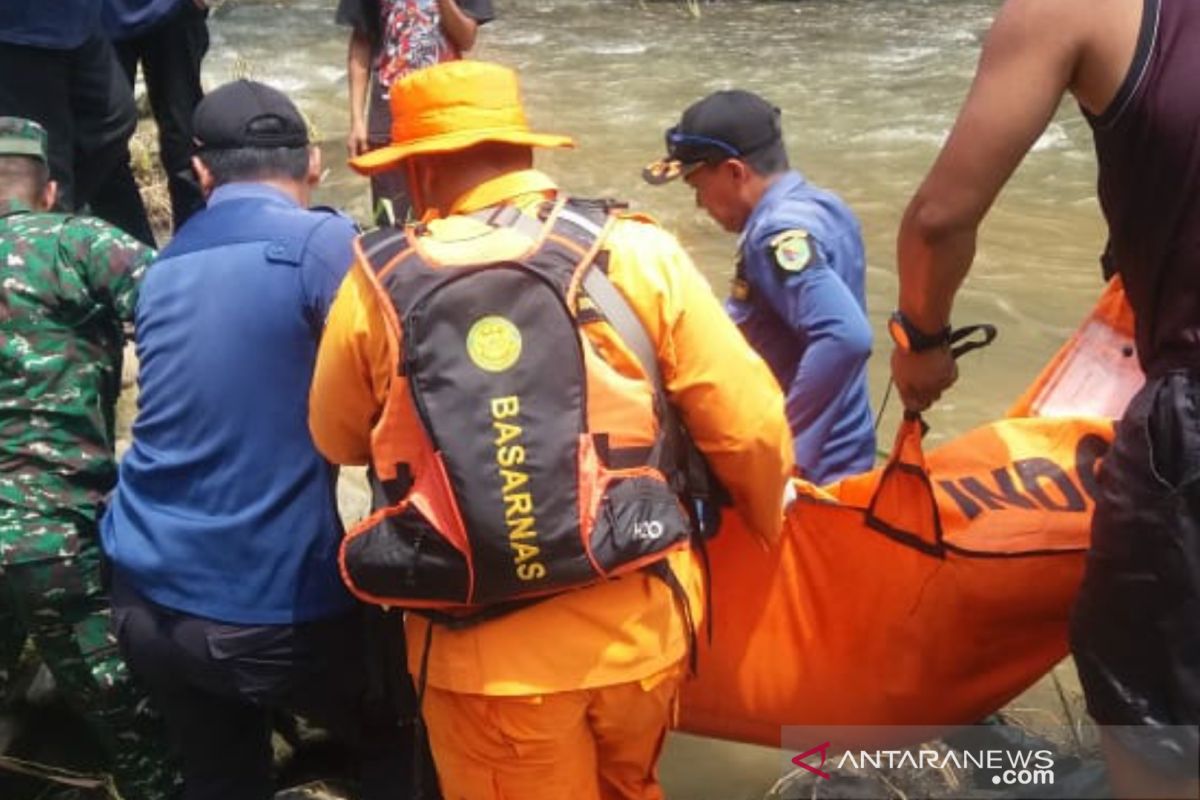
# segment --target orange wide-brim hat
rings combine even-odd
[[[351,159],[349,164],[357,172],[368,175],[387,170],[405,159],[415,155],[452,152],[485,142],[503,142],[534,147],[559,148],[574,147],[574,141],[568,136],[538,133],[530,130],[525,116],[515,72],[507,67],[488,62],[461,60],[447,62],[414,72],[397,81],[390,90],[390,106],[392,115],[391,140],[388,145]]]

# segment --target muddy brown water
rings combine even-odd
[[[474,55],[518,67],[534,126],[575,136],[578,150],[541,154],[538,161],[575,194],[619,196],[657,217],[681,238],[718,291],[724,292],[731,274],[734,240],[709,221],[683,186],[648,187],[639,180],[640,167],[661,153],[663,133],[686,104],[717,88],[744,87],[761,93],[783,108],[785,131],[793,162],[813,180],[842,194],[863,220],[869,262],[868,307],[877,337],[870,382],[876,407],[886,386],[888,342],[883,325],[895,302],[894,237],[904,205],[938,151],[964,95],[997,3],[974,0],[814,0],[806,2],[752,2],[733,0],[701,5],[700,18],[692,18],[681,3],[628,0],[495,0],[498,19],[483,29]],[[1100,290],[1098,259],[1105,236],[1094,195],[1095,169],[1088,129],[1071,102],[1065,105],[1005,190],[982,231],[976,264],[956,306],[955,323],[994,322],[1001,337],[991,349],[968,359],[959,386],[929,416],[934,442],[999,416],[1081,318]],[[344,167],[342,138],[346,129],[345,32],[333,24],[332,0],[265,3],[230,0],[214,20],[205,82],[210,86],[247,72],[290,92],[317,124],[331,170],[321,198],[364,216],[367,208],[363,182]],[[898,414],[893,402],[881,427],[888,442]]]

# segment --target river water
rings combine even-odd
[[[741,87],[761,93],[782,108],[791,161],[811,179],[840,193],[862,218],[869,262],[868,309],[877,336],[870,381],[876,409],[885,390],[890,346],[883,325],[895,302],[894,238],[905,204],[935,156],[967,90],[984,34],[999,3],[979,0],[811,0],[796,3],[731,0],[704,5],[696,18],[681,3],[626,0],[494,0],[499,18],[483,29],[473,57],[502,61],[519,69],[531,120],[536,128],[575,136],[579,150],[539,155],[539,162],[574,194],[617,196],[654,215],[679,236],[720,293],[731,276],[735,240],[710,221],[681,184],[652,189],[640,182],[639,169],[662,152],[662,134],[688,103],[717,88]],[[1068,101],[1003,193],[982,232],[976,264],[956,307],[954,323],[993,322],[1001,329],[996,345],[962,364],[960,383],[928,416],[934,442],[999,416],[1077,324],[1101,290],[1097,256],[1105,240],[1094,192],[1095,169],[1088,128]],[[319,199],[366,217],[365,183],[344,167],[346,33],[333,24],[333,0],[266,3],[230,0],[214,16],[204,82],[210,87],[244,74],[287,90],[316,124],[330,169]],[[761,797],[779,773],[773,752],[675,737],[669,744],[663,772],[671,796],[698,800]],[[881,443],[887,446],[899,415],[894,398],[881,427]]]

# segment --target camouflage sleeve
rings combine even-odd
[[[72,220],[59,239],[63,256],[78,266],[96,300],[112,309],[120,323],[132,324],[136,304],[138,287],[147,268],[156,256],[156,252],[114,226],[94,218],[77,218]]]

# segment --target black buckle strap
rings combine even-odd
[[[948,342],[952,356],[955,360],[968,353],[991,345],[997,337],[998,331],[997,327],[992,324],[983,323],[970,325],[954,329],[949,333]],[[979,338],[971,339],[978,334]]]
[[[689,659],[689,674],[694,677],[697,673],[698,665],[698,635],[687,592],[670,566],[668,560],[664,559],[653,563],[644,568],[646,572],[662,581],[669,589],[683,616],[688,639]]]
[[[986,347],[992,344],[998,335],[998,329],[996,325],[985,323],[979,323],[952,329],[948,337],[947,343],[950,348],[950,355],[956,360],[966,354]],[[920,420],[922,437],[928,432],[929,427],[922,417],[920,412],[914,412],[906,409],[903,416],[905,420]],[[884,406],[893,384],[889,380],[888,391],[885,395]],[[876,427],[878,427],[878,420],[882,415],[883,408],[881,406],[879,418],[877,418]]]

